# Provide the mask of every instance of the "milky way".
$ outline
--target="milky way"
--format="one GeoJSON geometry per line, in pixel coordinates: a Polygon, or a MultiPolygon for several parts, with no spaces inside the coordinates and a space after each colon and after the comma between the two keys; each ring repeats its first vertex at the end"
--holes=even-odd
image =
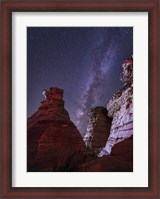
{"type": "Polygon", "coordinates": [[[64,89],[64,93],[65,107],[69,113],[72,121],[76,124],[82,135],[85,133],[88,118],[88,114],[91,108],[98,106],[105,106],[108,101],[115,91],[122,87],[122,84],[119,79],[119,76],[122,70],[121,65],[126,58],[133,54],[133,29],[128,27],[114,28],[105,27],[97,28],[68,28],[36,28],[32,27],[27,29],[27,92],[28,90],[27,99],[28,105],[27,103],[28,116],[34,113],[38,108],[43,97],[41,94],[44,89],[56,86],[64,89]]]}
{"type": "Polygon", "coordinates": [[[107,75],[109,72],[111,66],[115,63],[114,60],[115,60],[117,55],[118,55],[118,49],[120,49],[122,40],[119,40],[120,36],[123,40],[125,37],[126,33],[127,32],[122,29],[117,29],[115,33],[113,35],[109,33],[114,29],[110,28],[108,34],[104,35],[103,36],[102,42],[97,45],[94,50],[93,53],[92,59],[94,60],[90,74],[87,80],[85,89],[84,90],[81,95],[81,101],[79,109],[77,110],[76,119],[76,124],[79,130],[84,133],[86,128],[87,122],[86,118],[90,109],[97,106],[101,106],[103,105],[101,101],[102,101],[103,93],[106,92],[104,88],[106,87],[107,90],[107,85],[103,86],[103,84],[106,78],[107,81],[107,75]]]}

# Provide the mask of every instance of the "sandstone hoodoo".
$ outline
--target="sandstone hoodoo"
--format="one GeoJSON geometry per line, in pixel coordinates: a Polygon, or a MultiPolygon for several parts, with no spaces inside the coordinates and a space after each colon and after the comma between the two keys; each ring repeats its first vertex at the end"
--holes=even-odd
{"type": "Polygon", "coordinates": [[[124,62],[122,66],[123,70],[121,77],[121,81],[124,82],[124,87],[113,95],[113,96],[107,105],[108,115],[108,116],[113,118],[109,137],[105,146],[101,152],[100,151],[99,157],[101,157],[104,155],[110,154],[113,146],[118,143],[132,136],[133,134],[133,58],[131,57],[124,62]]]}
{"type": "Polygon", "coordinates": [[[110,132],[111,124],[112,119],[108,117],[108,112],[106,108],[104,107],[98,107],[91,109],[91,110],[89,114],[89,119],[87,129],[87,131],[83,139],[87,147],[91,148],[92,149],[96,152],[98,153],[105,145],[109,136],[110,132]]]}
{"type": "Polygon", "coordinates": [[[46,90],[42,92],[45,97],[45,99],[42,103],[37,112],[36,112],[28,119],[27,140],[27,171],[68,171],[72,170],[72,167],[80,161],[84,151],[85,151],[85,145],[81,136],[79,132],[76,127],[70,119],[68,112],[64,108],[63,94],[63,90],[58,88],[50,88],[49,92],[46,90]]]}

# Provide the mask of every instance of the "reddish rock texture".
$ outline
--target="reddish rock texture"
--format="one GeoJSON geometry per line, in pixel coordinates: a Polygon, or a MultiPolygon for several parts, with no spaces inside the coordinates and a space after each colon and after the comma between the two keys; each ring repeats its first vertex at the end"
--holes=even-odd
{"type": "Polygon", "coordinates": [[[101,157],[102,158],[95,158],[80,165],[79,166],[78,170],[80,171],[87,172],[133,172],[133,137],[131,137],[115,145],[114,146],[110,155],[101,157]]]}
{"type": "Polygon", "coordinates": [[[92,149],[96,152],[98,153],[105,145],[109,136],[110,132],[111,125],[112,119],[108,117],[108,112],[106,108],[102,107],[96,107],[91,110],[89,114],[89,119],[87,129],[87,131],[83,139],[86,145],[86,146],[92,149]]]}
{"type": "Polygon", "coordinates": [[[42,104],[36,113],[35,113],[28,119],[27,140],[27,171],[70,171],[74,165],[78,163],[82,158],[85,150],[85,145],[81,136],[79,132],[76,127],[70,119],[68,112],[64,108],[63,94],[63,90],[58,88],[51,88],[50,91],[44,91],[43,93],[46,98],[42,103],[42,104]]]}

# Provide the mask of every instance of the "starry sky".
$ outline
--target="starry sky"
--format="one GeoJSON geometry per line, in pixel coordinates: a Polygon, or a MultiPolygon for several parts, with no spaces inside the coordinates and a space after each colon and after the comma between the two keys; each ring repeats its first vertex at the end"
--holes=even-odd
{"type": "Polygon", "coordinates": [[[91,108],[98,106],[105,106],[114,93],[123,86],[123,85],[119,78],[122,71],[121,64],[129,57],[133,54],[133,27],[28,27],[27,30],[27,113],[29,118],[40,106],[40,103],[44,98],[42,94],[42,90],[47,90],[51,87],[58,87],[64,89],[64,95],[65,107],[69,113],[71,119],[77,127],[83,136],[86,131],[88,118],[88,114],[91,108]]]}

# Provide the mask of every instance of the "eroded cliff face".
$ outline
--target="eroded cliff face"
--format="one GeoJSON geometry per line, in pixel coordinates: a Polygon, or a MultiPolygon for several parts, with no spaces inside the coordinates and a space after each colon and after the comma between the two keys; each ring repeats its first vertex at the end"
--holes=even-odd
{"type": "Polygon", "coordinates": [[[101,157],[104,155],[106,155],[110,154],[113,146],[118,143],[132,136],[133,134],[133,61],[132,57],[131,57],[124,62],[122,66],[123,70],[121,77],[121,79],[124,83],[124,87],[113,95],[113,96],[107,105],[108,115],[108,116],[113,118],[109,137],[105,146],[98,156],[101,157]]]}
{"type": "Polygon", "coordinates": [[[86,148],[82,138],[79,132],[76,127],[70,119],[68,113],[64,107],[63,94],[63,90],[58,88],[50,88],[50,91],[44,91],[45,99],[42,103],[37,112],[36,112],[28,119],[27,140],[27,171],[68,171],[72,170],[75,165],[82,159],[83,153],[86,148]]]}
{"type": "Polygon", "coordinates": [[[104,147],[106,143],[110,133],[111,123],[112,119],[108,117],[108,112],[106,108],[102,107],[98,107],[91,109],[91,110],[89,114],[89,119],[87,129],[87,131],[83,139],[87,147],[88,147],[94,150],[95,153],[97,153],[104,147]]]}

